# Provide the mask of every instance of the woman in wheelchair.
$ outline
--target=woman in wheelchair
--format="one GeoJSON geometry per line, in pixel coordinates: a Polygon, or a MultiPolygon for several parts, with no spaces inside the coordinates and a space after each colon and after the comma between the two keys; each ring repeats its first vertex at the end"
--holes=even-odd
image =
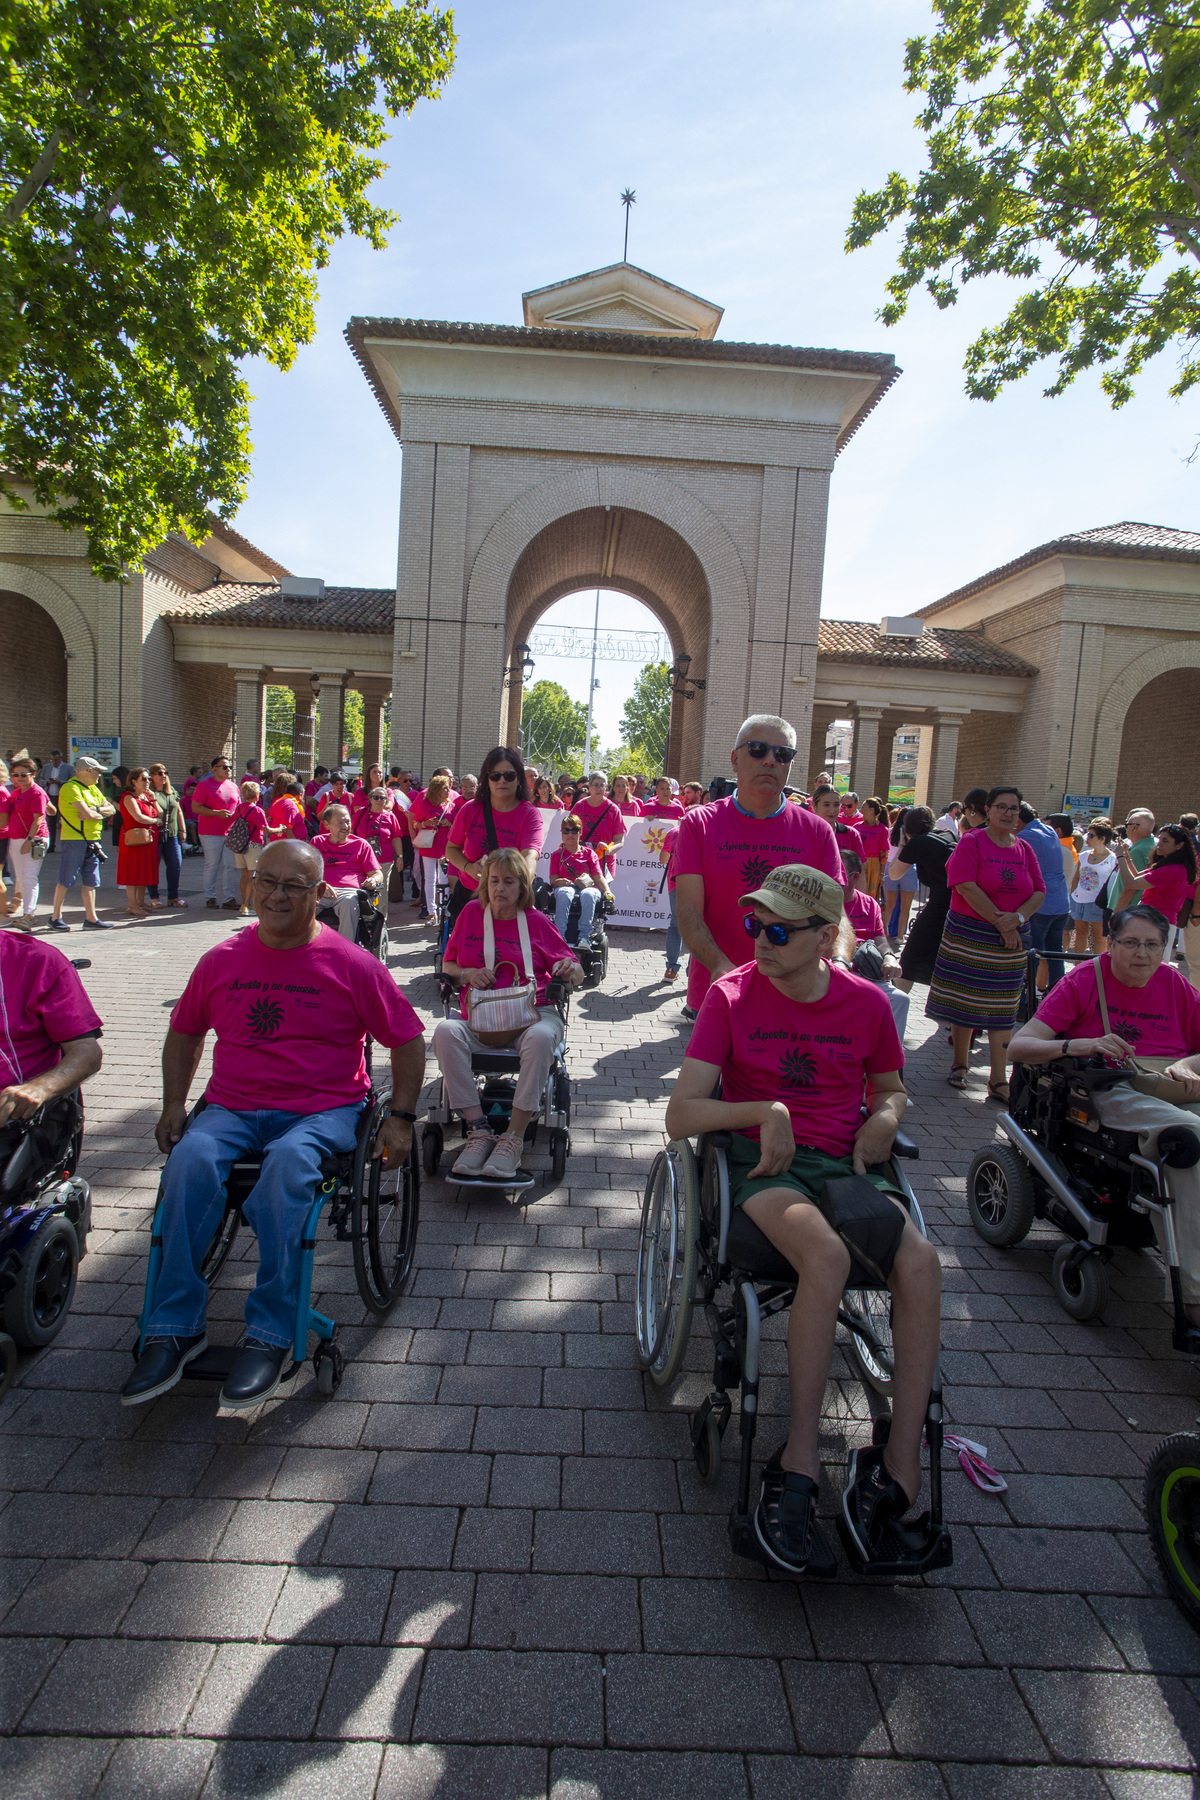
{"type": "Polygon", "coordinates": [[[892,1424],[887,1442],[850,1453],[842,1522],[864,1564],[895,1556],[903,1518],[921,1491],[921,1436],[939,1351],[940,1269],[936,1253],[892,1196],[901,1192],[887,1164],[906,1101],[900,1073],[905,1059],[884,993],[831,961],[843,918],[843,889],[826,874],[801,864],[774,869],[756,891],[742,897],[745,928],[754,941],[754,961],[714,981],[703,1002],[667,1112],[666,1129],[673,1140],[713,1131],[733,1133],[728,1156],[730,1196],[795,1269],[798,1279],[789,1321],[788,1360],[791,1413],[789,1435],[766,1463],[753,1527],[765,1555],[790,1573],[832,1578],[836,1557],[815,1521],[820,1467],[818,1432],[842,1293],[847,1283],[885,1285],[891,1292],[895,1374],[892,1424]],[[847,1223],[850,1210],[876,1215],[865,1222],[847,1223]]]}
{"type": "MultiPolygon", "coordinates": [[[[1036,1066],[1067,1058],[1099,1058],[1109,1065],[1112,1079],[1093,1086],[1088,1101],[1105,1127],[1138,1132],[1143,1156],[1157,1157],[1159,1133],[1172,1125],[1200,1135],[1200,993],[1163,957],[1172,926],[1158,909],[1142,903],[1112,914],[1109,950],[1100,957],[1076,964],[1042,1001],[1035,1015],[1012,1038],[1008,1051],[1013,1063],[1036,1066]]],[[[1200,1163],[1187,1167],[1173,1157],[1171,1170],[1174,1222],[1184,1309],[1190,1326],[1200,1327],[1200,1163]]],[[[1161,1249],[1167,1254],[1161,1212],[1152,1214],[1161,1249]]]]}
{"type": "Polygon", "coordinates": [[[554,1053],[563,1036],[563,1020],[556,1008],[546,1004],[546,988],[552,977],[574,987],[584,979],[582,967],[554,926],[533,905],[533,879],[524,850],[509,847],[493,851],[483,862],[481,896],[468,902],[457,918],[446,948],[442,974],[462,988],[462,1018],[440,1020],[433,1033],[433,1048],[443,1075],[446,1103],[463,1117],[468,1129],[467,1144],[454,1165],[453,1175],[496,1180],[513,1179],[519,1167],[525,1130],[539,1108],[554,1053]],[[471,1054],[501,1046],[518,1050],[520,1070],[509,1127],[498,1139],[487,1126],[471,1066],[471,1054]],[[482,1019],[487,1007],[478,1005],[471,996],[506,986],[498,978],[507,967],[516,978],[509,1006],[519,1009],[523,1021],[490,1030],[482,1019]]]}
{"type": "Polygon", "coordinates": [[[551,854],[549,886],[555,891],[555,927],[565,942],[572,902],[578,896],[580,908],[575,942],[587,942],[590,937],[600,897],[611,900],[612,892],[595,851],[587,846],[581,847],[582,820],[573,813],[563,818],[561,825],[561,846],[551,854]]]}

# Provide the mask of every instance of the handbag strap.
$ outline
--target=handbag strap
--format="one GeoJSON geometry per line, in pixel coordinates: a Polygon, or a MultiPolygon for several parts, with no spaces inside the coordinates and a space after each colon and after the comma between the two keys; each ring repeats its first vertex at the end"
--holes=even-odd
{"type": "Polygon", "coordinates": [[[489,853],[494,852],[498,847],[498,837],[489,793],[485,791],[481,803],[483,807],[486,838],[489,853]]]}
{"type": "MultiPolygon", "coordinates": [[[[533,957],[528,923],[524,910],[518,910],[517,917],[518,933],[522,962],[522,976],[527,981],[533,979],[533,957]]],[[[493,914],[490,904],[485,903],[483,932],[484,948],[484,964],[487,969],[495,970],[495,935],[493,914]]]]}
{"type": "Polygon", "coordinates": [[[1100,1012],[1105,1035],[1112,1035],[1102,970],[1101,957],[1096,955],[1093,961],[1100,1012]]]}

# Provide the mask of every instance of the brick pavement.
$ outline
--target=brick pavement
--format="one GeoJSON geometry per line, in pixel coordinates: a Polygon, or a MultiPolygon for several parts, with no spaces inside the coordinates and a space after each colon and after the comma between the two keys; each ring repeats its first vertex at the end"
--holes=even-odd
{"type": "MultiPolygon", "coordinates": [[[[974,1238],[963,1202],[966,1163],[996,1127],[978,1070],[966,1098],[944,1087],[946,1055],[914,1007],[910,1123],[922,1149],[912,1177],[945,1264],[944,1367],[953,1422],[984,1441],[1011,1485],[1002,1500],[979,1495],[950,1464],[945,1477],[956,1563],[929,1581],[873,1591],[845,1574],[834,1587],[789,1583],[730,1556],[724,1534],[733,1470],[710,1493],[692,1471],[684,1415],[708,1385],[708,1334],[697,1329],[680,1386],[664,1400],[634,1367],[630,1305],[640,1190],[683,1050],[679,996],[654,985],[662,954],[650,934],[618,934],[606,986],[576,1001],[569,1036],[576,1119],[566,1181],[519,1207],[426,1182],[413,1287],[385,1326],[366,1325],[345,1246],[322,1244],[316,1303],[339,1319],[350,1365],[337,1397],[322,1401],[307,1378],[249,1422],[216,1419],[213,1390],[185,1384],[149,1409],[120,1408],[159,1161],[152,1139],[164,1013],[197,956],[237,924],[196,911],[59,942],[94,961],[84,978],[107,1023],[104,1072],[89,1088],[85,1169],[95,1188],[94,1230],[73,1313],[55,1346],[23,1361],[18,1385],[0,1407],[4,1467],[0,1543],[0,1788],[9,1800],[333,1795],[339,1800],[537,1800],[878,1795],[984,1800],[1184,1800],[1200,1749],[1200,1641],[1160,1593],[1139,1512],[1140,1468],[1158,1436],[1196,1421],[1197,1377],[1171,1350],[1154,1265],[1118,1259],[1106,1322],[1079,1326],[1060,1312],[1046,1281],[1052,1235],[997,1254],[974,1238]]],[[[866,1429],[863,1399],[839,1359],[824,1421],[831,1509],[849,1441],[866,1429]]],[[[430,1018],[429,937],[393,907],[393,969],[430,1018]]],[[[234,1338],[252,1266],[231,1261],[211,1305],[213,1337],[234,1338]]],[[[762,1391],[764,1450],[787,1404],[777,1324],[762,1391]]]]}

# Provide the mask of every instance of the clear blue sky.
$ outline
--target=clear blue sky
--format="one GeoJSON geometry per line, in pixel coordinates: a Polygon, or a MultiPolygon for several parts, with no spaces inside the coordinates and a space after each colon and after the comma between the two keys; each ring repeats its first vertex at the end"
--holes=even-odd
{"type": "MultiPolygon", "coordinates": [[[[904,38],[928,29],[929,7],[906,0],[686,0],[609,0],[599,9],[570,0],[464,0],[455,7],[459,61],[443,96],[394,128],[378,196],[402,215],[383,254],[345,239],[322,277],[318,335],[288,374],[254,368],[254,478],[237,526],[293,569],[335,582],[385,586],[394,581],[401,451],[341,337],[352,313],[521,323],[521,292],[620,259],[623,186],[636,187],[629,259],[724,306],[723,338],[893,352],[905,374],[838,461],[833,480],[823,607],[825,616],[871,618],[916,607],[1055,534],[1127,518],[1196,529],[1200,467],[1185,464],[1199,432],[1197,403],[1169,401],[1170,357],[1151,367],[1134,402],[1115,414],[1090,378],[1053,402],[1036,375],[991,405],[965,398],[961,364],[969,339],[1013,300],[1011,283],[979,284],[946,314],[919,297],[901,327],[887,330],[875,319],[893,254],[887,244],[847,257],[842,245],[854,195],[896,168],[915,174],[923,147],[901,79],[904,38]]],[[[602,691],[602,732],[611,741],[628,672],[611,664],[602,691]]],[[[643,623],[643,610],[626,601],[603,612],[608,625],[643,623]]],[[[572,664],[539,666],[583,695],[572,664]]]]}

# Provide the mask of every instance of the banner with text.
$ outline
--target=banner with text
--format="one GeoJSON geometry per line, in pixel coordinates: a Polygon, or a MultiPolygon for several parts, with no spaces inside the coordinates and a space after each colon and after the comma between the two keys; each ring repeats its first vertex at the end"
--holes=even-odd
{"type": "MultiPolygon", "coordinates": [[[[616,909],[608,921],[613,925],[665,931],[670,921],[669,895],[662,878],[665,872],[657,859],[671,825],[660,821],[629,817],[625,840],[615,854],[615,872],[609,879],[616,901],[616,909]]],[[[550,855],[560,846],[562,811],[541,809],[546,829],[536,872],[547,882],[550,878],[550,855]]]]}

